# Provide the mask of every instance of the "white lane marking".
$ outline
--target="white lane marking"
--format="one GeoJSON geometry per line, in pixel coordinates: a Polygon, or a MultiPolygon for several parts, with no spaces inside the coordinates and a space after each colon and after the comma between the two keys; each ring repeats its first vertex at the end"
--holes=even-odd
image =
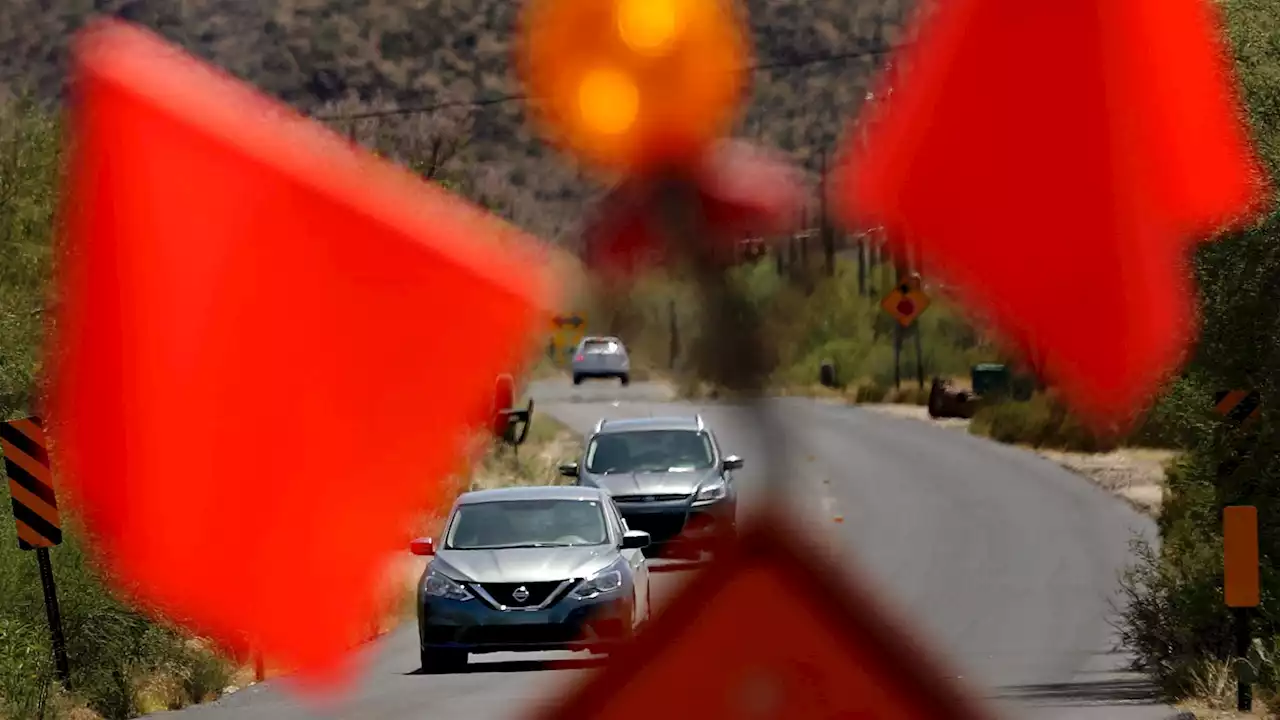
{"type": "Polygon", "coordinates": [[[827,496],[822,496],[821,502],[824,520],[831,522],[842,523],[844,520],[843,514],[838,511],[834,498],[827,496]]]}

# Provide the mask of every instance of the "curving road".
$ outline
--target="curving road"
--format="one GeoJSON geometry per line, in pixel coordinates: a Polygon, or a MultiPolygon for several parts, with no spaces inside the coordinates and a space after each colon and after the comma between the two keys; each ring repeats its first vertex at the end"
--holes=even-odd
{"type": "MultiPolygon", "coordinates": [[[[1148,699],[1152,693],[1141,677],[1122,672],[1127,658],[1115,651],[1109,619],[1118,573],[1129,560],[1128,544],[1135,534],[1154,537],[1154,525],[1102,490],[1029,453],[917,422],[804,399],[778,399],[775,406],[792,437],[791,509],[807,522],[841,567],[854,568],[878,584],[882,595],[975,693],[987,698],[994,717],[1049,719],[1163,720],[1175,712],[1148,699]]],[[[212,704],[182,711],[197,718],[461,718],[521,719],[532,705],[550,701],[602,659],[564,653],[478,655],[466,673],[440,676],[418,675],[415,629],[410,622],[367,650],[369,667],[342,704],[307,708],[277,680],[248,688],[212,704]]],[[[760,492],[761,465],[746,411],[731,405],[674,403],[665,387],[649,383],[572,385],[564,381],[543,381],[531,388],[540,409],[586,432],[600,417],[701,412],[718,434],[726,452],[745,456],[748,468],[738,475],[746,513],[760,492]]],[[[656,576],[655,602],[669,595],[690,574],[677,565],[656,576]]]]}

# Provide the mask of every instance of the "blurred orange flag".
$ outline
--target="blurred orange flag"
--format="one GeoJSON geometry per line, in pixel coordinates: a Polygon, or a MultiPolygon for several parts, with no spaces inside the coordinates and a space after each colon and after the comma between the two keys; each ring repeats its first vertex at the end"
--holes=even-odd
{"type": "Polygon", "coordinates": [[[439,481],[463,466],[465,434],[488,425],[495,376],[520,363],[553,313],[555,279],[532,239],[409,174],[356,149],[304,118],[137,29],[113,22],[92,27],[78,41],[70,118],[70,163],[62,214],[50,411],[56,467],[111,577],[138,601],[238,651],[250,645],[274,665],[314,678],[339,669],[346,651],[368,634],[388,553],[400,550],[417,515],[443,499],[439,481]]]}
{"type": "Polygon", "coordinates": [[[849,144],[833,185],[835,203],[849,225],[883,224],[897,250],[912,243],[957,294],[1013,342],[1032,337],[1043,350],[1042,371],[1082,417],[1097,426],[1128,423],[1177,368],[1195,334],[1194,298],[1186,253],[1202,236],[1248,221],[1271,195],[1245,126],[1214,5],[1206,0],[1084,0],[1077,2],[1028,2],[1024,0],[957,0],[941,5],[920,24],[918,40],[899,51],[891,91],[874,109],[864,150],[849,144]]]}

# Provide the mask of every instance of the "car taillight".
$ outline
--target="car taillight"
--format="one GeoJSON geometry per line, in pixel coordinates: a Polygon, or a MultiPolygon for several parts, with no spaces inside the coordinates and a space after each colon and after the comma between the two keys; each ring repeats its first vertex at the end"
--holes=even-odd
{"type": "Polygon", "coordinates": [[[575,361],[577,362],[581,362],[584,360],[585,356],[581,354],[577,355],[576,354],[575,361]]]}

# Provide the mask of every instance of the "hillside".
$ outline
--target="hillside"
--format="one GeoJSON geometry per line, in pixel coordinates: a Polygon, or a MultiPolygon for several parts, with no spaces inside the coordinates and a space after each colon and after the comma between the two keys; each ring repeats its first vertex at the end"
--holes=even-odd
{"type": "MultiPolygon", "coordinates": [[[[94,13],[115,15],[141,23],[308,113],[344,115],[393,108],[425,107],[441,102],[493,101],[520,92],[510,67],[512,33],[520,4],[504,0],[5,0],[0,3],[0,85],[35,91],[45,98],[56,98],[63,83],[67,38],[94,13]]],[[[816,172],[820,150],[833,148],[843,122],[855,113],[871,74],[884,55],[847,56],[883,48],[898,41],[905,12],[903,0],[746,0],[759,64],[776,66],[755,72],[754,98],[739,131],[789,152],[816,172]],[[843,59],[794,67],[809,58],[844,54],[843,59]]],[[[485,201],[530,229],[546,237],[570,234],[587,198],[598,188],[530,134],[520,102],[514,101],[334,124],[339,128],[442,179],[452,179],[468,195],[485,201]]]]}

